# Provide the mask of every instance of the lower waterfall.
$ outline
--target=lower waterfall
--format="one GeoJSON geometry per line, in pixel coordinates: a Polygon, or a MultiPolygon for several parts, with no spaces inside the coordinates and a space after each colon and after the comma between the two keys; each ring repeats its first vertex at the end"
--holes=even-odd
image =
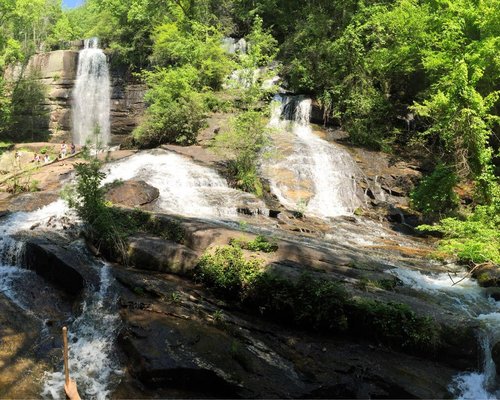
{"type": "Polygon", "coordinates": [[[358,193],[355,177],[359,172],[355,163],[347,152],[339,147],[324,140],[315,135],[309,122],[312,104],[311,99],[300,96],[284,96],[278,95],[274,97],[271,120],[269,126],[276,131],[274,143],[277,150],[282,146],[286,147],[285,156],[281,158],[275,156],[263,162],[262,169],[265,177],[270,181],[271,189],[284,206],[320,217],[333,217],[343,215],[352,214],[354,210],[362,205],[358,193]]]}

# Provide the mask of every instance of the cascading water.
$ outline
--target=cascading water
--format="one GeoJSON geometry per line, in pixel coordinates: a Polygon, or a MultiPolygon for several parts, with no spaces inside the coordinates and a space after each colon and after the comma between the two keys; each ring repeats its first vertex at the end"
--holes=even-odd
{"type": "MultiPolygon", "coordinates": [[[[109,266],[105,264],[96,264],[94,268],[100,277],[100,290],[87,295],[82,305],[82,313],[69,327],[68,339],[70,344],[69,361],[72,379],[78,382],[81,398],[105,399],[109,397],[110,388],[113,382],[117,383],[123,373],[118,367],[118,362],[115,358],[114,342],[119,325],[119,317],[114,308],[117,299],[111,295],[112,279],[109,266]]],[[[64,379],[64,374],[62,370],[46,374],[42,397],[52,399],[58,399],[63,391],[64,379]]]]}
{"type": "Polygon", "coordinates": [[[140,179],[157,188],[160,194],[157,204],[157,209],[187,216],[210,218],[223,218],[233,220],[237,218],[237,208],[245,208],[261,213],[265,211],[265,207],[263,203],[251,195],[228,187],[227,182],[215,172],[209,168],[201,166],[180,155],[159,150],[151,152],[144,152],[109,165],[109,169],[105,184],[118,180],[140,179]]]}
{"type": "Polygon", "coordinates": [[[500,399],[500,384],[497,380],[496,366],[492,356],[493,346],[500,341],[500,303],[489,297],[482,288],[478,286],[476,282],[468,278],[462,280],[456,284],[452,282],[448,274],[438,274],[430,275],[404,269],[398,268],[391,272],[405,283],[404,284],[417,290],[428,293],[435,297],[440,299],[440,307],[448,307],[457,310],[471,318],[476,318],[481,325],[479,337],[483,355],[482,366],[482,371],[462,373],[455,377],[449,388],[452,393],[459,399],[467,400],[484,399],[500,399]]]}
{"type": "Polygon", "coordinates": [[[109,144],[110,138],[110,83],[108,67],[106,57],[102,49],[98,49],[98,40],[94,38],[85,40],[85,47],[79,52],[79,56],[76,82],[73,92],[73,105],[72,109],[73,119],[73,142],[77,145],[85,145],[88,141],[95,146],[97,138],[100,145],[105,146],[109,144]],[[98,138],[94,137],[95,132],[99,132],[98,138]]]}
{"type": "Polygon", "coordinates": [[[309,122],[311,113],[311,100],[300,96],[296,97],[276,95],[273,103],[272,114],[269,126],[282,135],[279,140],[290,141],[291,150],[289,155],[280,160],[264,161],[262,168],[265,176],[269,179],[272,191],[285,206],[294,209],[303,208],[306,213],[322,217],[333,217],[341,215],[351,214],[355,209],[361,206],[361,202],[358,197],[355,177],[358,173],[358,168],[348,153],[339,147],[324,140],[315,135],[309,122]],[[286,179],[278,179],[285,175],[286,179]]]}
{"type": "MultiPolygon", "coordinates": [[[[84,398],[104,399],[109,396],[110,387],[120,379],[121,373],[118,362],[113,356],[116,352],[113,346],[119,324],[119,317],[115,309],[116,301],[111,289],[114,281],[110,272],[110,266],[95,261],[93,267],[100,278],[99,290],[94,292],[94,288],[87,288],[81,307],[82,312],[69,326],[71,376],[78,382],[80,392],[84,398]]],[[[35,226],[38,234],[47,231],[56,232],[60,230],[70,221],[77,221],[63,200],[59,200],[34,212],[17,212],[7,217],[0,225],[0,295],[5,296],[13,304],[40,322],[40,341],[47,340],[41,337],[50,336],[45,321],[51,318],[51,310],[46,311],[49,315],[33,313],[40,295],[49,301],[54,294],[54,290],[49,289],[43,279],[31,271],[24,268],[24,245],[22,232],[31,232],[35,226]],[[34,294],[27,290],[26,282],[30,282],[30,286],[40,288],[43,292],[34,294]]],[[[62,359],[59,359],[56,367],[59,372],[45,373],[42,397],[58,399],[63,395],[64,374],[60,371],[62,367],[62,359]]],[[[78,243],[74,251],[85,251],[78,243]]]]}

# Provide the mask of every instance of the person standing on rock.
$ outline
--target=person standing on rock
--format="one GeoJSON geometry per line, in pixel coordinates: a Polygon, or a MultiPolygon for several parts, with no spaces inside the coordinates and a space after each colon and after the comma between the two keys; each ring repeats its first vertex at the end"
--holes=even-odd
{"type": "Polygon", "coordinates": [[[70,154],[72,155],[76,153],[76,147],[74,143],[71,143],[70,150],[70,154]]]}
{"type": "Polygon", "coordinates": [[[66,157],[67,153],[67,146],[64,140],[61,145],[60,157],[61,159],[66,157]]]}

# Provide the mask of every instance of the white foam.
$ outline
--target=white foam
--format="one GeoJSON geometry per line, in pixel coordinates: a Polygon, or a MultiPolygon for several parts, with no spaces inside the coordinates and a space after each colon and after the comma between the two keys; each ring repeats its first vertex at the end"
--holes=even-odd
{"type": "MultiPolygon", "coordinates": [[[[101,284],[100,291],[91,293],[82,303],[82,313],[68,328],[69,354],[69,366],[72,379],[76,381],[80,394],[82,398],[103,399],[109,398],[110,390],[110,383],[116,381],[123,373],[119,368],[114,345],[116,333],[119,326],[119,317],[113,308],[116,298],[110,293],[111,277],[110,266],[98,266],[101,284]]],[[[44,387],[42,394],[44,398],[60,399],[64,392],[64,377],[61,360],[61,370],[50,373],[46,373],[44,387]]]]}
{"type": "Polygon", "coordinates": [[[140,179],[157,188],[161,192],[157,205],[160,210],[187,216],[217,218],[237,219],[237,207],[246,201],[251,201],[259,208],[264,208],[264,204],[252,196],[243,192],[229,188],[227,182],[214,171],[209,168],[201,166],[179,155],[163,151],[142,152],[107,166],[107,176],[104,183],[108,183],[118,180],[140,179]]]}

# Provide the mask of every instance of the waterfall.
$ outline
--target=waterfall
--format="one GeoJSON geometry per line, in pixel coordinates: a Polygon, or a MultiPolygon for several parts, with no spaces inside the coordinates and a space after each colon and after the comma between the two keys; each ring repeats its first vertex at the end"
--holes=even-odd
{"type": "Polygon", "coordinates": [[[107,165],[107,176],[104,183],[110,183],[116,180],[140,179],[157,188],[160,192],[160,196],[156,205],[158,210],[165,211],[186,216],[236,220],[238,215],[237,208],[246,208],[255,212],[265,212],[265,207],[263,203],[252,195],[241,191],[230,188],[225,180],[210,168],[199,165],[182,156],[162,150],[143,152],[117,162],[107,165]]]}
{"type": "Polygon", "coordinates": [[[282,141],[279,145],[289,141],[290,153],[281,160],[275,159],[263,163],[263,173],[269,179],[272,191],[285,206],[292,209],[304,208],[306,213],[322,217],[332,217],[349,214],[362,205],[361,201],[358,197],[355,177],[358,173],[358,169],[355,163],[347,152],[339,147],[322,139],[315,135],[309,121],[311,113],[312,100],[301,96],[286,96],[276,95],[272,105],[272,113],[269,126],[279,133],[275,142],[282,141]]]}
{"type": "Polygon", "coordinates": [[[85,40],[85,47],[79,53],[77,77],[73,93],[73,105],[72,109],[73,119],[73,142],[78,145],[86,145],[88,140],[92,144],[96,144],[93,135],[98,129],[99,133],[98,141],[99,145],[106,146],[110,142],[110,84],[108,67],[106,57],[102,50],[98,48],[98,42],[96,38],[85,40]]]}

